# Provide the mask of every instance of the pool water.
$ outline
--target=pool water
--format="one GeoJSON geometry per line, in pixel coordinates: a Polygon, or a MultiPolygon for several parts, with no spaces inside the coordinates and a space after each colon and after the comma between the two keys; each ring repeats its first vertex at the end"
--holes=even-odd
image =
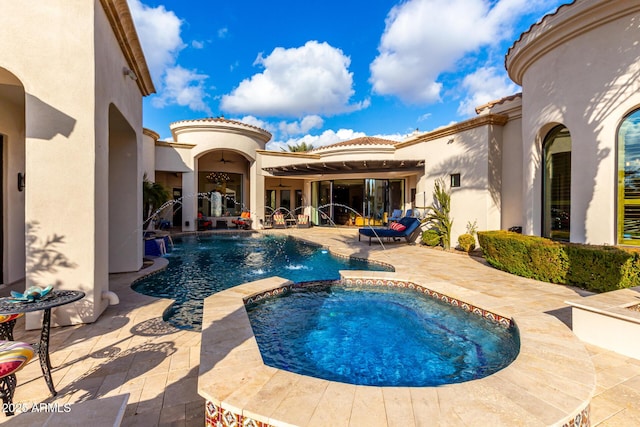
{"type": "Polygon", "coordinates": [[[279,369],[323,379],[359,385],[416,387],[458,383],[487,376],[509,365],[519,353],[519,336],[515,327],[506,327],[474,314],[410,290],[377,288],[356,288],[323,285],[295,289],[281,297],[267,299],[247,307],[252,327],[265,364],[279,369]]]}
{"type": "Polygon", "coordinates": [[[278,276],[297,282],[316,280],[331,280],[339,278],[339,270],[390,270],[384,266],[364,261],[333,256],[326,249],[286,236],[226,234],[190,235],[176,239],[172,251],[166,255],[169,261],[167,269],[133,284],[133,289],[143,294],[176,300],[164,315],[165,320],[178,328],[200,330],[202,321],[203,300],[214,293],[237,285],[267,277],[278,276]]]}

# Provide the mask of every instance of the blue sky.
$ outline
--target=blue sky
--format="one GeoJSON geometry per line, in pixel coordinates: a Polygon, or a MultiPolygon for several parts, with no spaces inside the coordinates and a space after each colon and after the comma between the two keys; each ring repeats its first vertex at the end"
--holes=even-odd
{"type": "Polygon", "coordinates": [[[264,128],[274,135],[267,148],[276,150],[303,142],[321,146],[366,135],[401,140],[416,129],[428,131],[473,117],[475,106],[521,91],[519,87],[510,81],[504,68],[504,54],[524,30],[569,0],[409,0],[403,1],[363,0],[308,0],[246,1],[128,0],[157,93],[144,99],[143,125],[161,134],[161,139],[171,140],[169,123],[181,120],[222,116],[264,128]]]}

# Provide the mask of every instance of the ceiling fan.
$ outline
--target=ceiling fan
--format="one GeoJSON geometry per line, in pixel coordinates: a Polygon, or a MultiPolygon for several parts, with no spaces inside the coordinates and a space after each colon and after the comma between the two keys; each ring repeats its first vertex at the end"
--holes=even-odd
{"type": "Polygon", "coordinates": [[[222,152],[221,155],[221,157],[219,161],[220,162],[224,164],[229,163],[233,163],[233,161],[231,160],[226,160],[224,157],[224,152],[222,152]]]}

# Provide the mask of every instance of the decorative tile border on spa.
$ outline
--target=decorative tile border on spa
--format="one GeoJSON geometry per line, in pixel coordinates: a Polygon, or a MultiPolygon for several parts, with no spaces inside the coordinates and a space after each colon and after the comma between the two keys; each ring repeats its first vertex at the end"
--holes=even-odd
{"type": "Polygon", "coordinates": [[[455,307],[458,307],[465,311],[470,312],[506,327],[512,326],[512,320],[508,318],[452,297],[446,295],[417,284],[408,281],[400,280],[376,278],[347,278],[342,280],[345,286],[372,286],[405,289],[409,289],[428,296],[455,307]]]}
{"type": "Polygon", "coordinates": [[[512,326],[512,320],[508,318],[460,300],[408,281],[390,279],[374,278],[344,278],[340,281],[315,281],[292,284],[277,288],[248,297],[244,299],[245,305],[252,305],[266,298],[281,296],[291,291],[292,288],[297,288],[313,286],[325,286],[333,283],[340,284],[344,286],[367,287],[380,287],[406,289],[412,290],[421,294],[429,296],[442,302],[482,317],[508,328],[512,326]]]}
{"type": "Polygon", "coordinates": [[[222,408],[212,402],[207,401],[205,405],[205,426],[208,427],[275,427],[270,424],[252,419],[252,418],[244,416],[222,408]]]}
{"type": "MultiPolygon", "coordinates": [[[[275,427],[270,424],[252,419],[222,408],[207,400],[205,407],[205,427],[275,427]]],[[[562,425],[562,427],[590,427],[590,405],[587,405],[584,409],[562,425]]]]}
{"type": "Polygon", "coordinates": [[[562,427],[590,427],[590,405],[588,404],[585,408],[574,416],[569,420],[562,425],[562,427]]]}
{"type": "Polygon", "coordinates": [[[290,284],[280,287],[276,288],[247,297],[243,299],[245,306],[249,306],[257,303],[264,299],[274,297],[281,296],[285,294],[290,292],[291,288],[295,285],[290,284]]]}

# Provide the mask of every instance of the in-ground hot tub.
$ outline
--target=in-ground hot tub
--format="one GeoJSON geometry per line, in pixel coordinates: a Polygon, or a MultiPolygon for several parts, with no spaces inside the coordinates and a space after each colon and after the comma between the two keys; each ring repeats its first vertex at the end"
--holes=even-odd
{"type": "MultiPolygon", "coordinates": [[[[211,426],[236,424],[262,426],[301,425],[386,425],[390,422],[411,425],[438,420],[442,423],[461,423],[481,425],[512,425],[522,423],[534,425],[589,425],[589,403],[595,388],[593,366],[583,346],[569,330],[555,318],[537,313],[523,314],[514,319],[520,331],[521,349],[514,362],[486,378],[435,387],[392,387],[353,385],[294,373],[264,365],[246,310],[246,303],[286,292],[292,283],[277,276],[233,288],[213,295],[205,300],[198,393],[206,399],[206,423],[211,426]]],[[[484,307],[456,298],[457,291],[464,295],[464,290],[452,284],[438,282],[427,284],[402,280],[393,273],[342,271],[344,285],[364,285],[410,288],[497,322],[509,322],[510,318],[484,307]]]]}
{"type": "Polygon", "coordinates": [[[511,363],[519,353],[519,335],[517,329],[509,319],[481,316],[444,301],[420,286],[401,288],[380,280],[372,284],[362,283],[345,285],[344,281],[317,281],[300,283],[284,288],[286,292],[267,298],[250,298],[246,305],[250,321],[264,361],[266,365],[291,372],[344,383],[359,385],[409,387],[435,386],[467,381],[491,375],[511,363]]]}

